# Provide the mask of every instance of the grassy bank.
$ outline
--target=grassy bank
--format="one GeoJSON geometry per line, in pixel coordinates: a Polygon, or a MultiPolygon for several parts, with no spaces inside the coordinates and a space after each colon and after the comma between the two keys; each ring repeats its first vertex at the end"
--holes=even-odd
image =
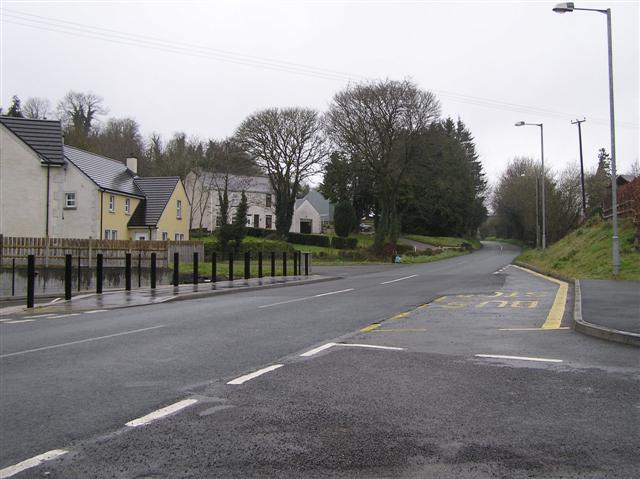
{"type": "MultiPolygon", "coordinates": [[[[593,219],[549,247],[545,253],[540,250],[531,249],[525,250],[518,260],[539,267],[546,271],[572,277],[594,279],[615,279],[612,273],[612,228],[610,222],[593,219]]],[[[630,219],[622,219],[619,224],[620,252],[621,260],[620,275],[616,278],[624,280],[640,280],[640,252],[633,247],[634,235],[634,225],[630,219]]]]}
{"type": "Polygon", "coordinates": [[[470,238],[445,237],[437,236],[429,236],[412,234],[410,235],[405,235],[402,237],[415,241],[438,247],[462,247],[464,243],[468,243],[475,249],[481,248],[481,244],[479,240],[470,238]]]}

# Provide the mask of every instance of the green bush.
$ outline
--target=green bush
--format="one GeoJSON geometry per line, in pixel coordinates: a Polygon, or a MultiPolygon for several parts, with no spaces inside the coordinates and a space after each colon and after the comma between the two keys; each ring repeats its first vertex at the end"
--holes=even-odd
{"type": "Polygon", "coordinates": [[[291,232],[286,234],[287,241],[291,243],[309,245],[326,247],[330,247],[331,244],[330,237],[322,235],[295,233],[291,232]]]}
{"type": "Polygon", "coordinates": [[[246,227],[246,232],[248,237],[249,236],[261,238],[265,238],[274,233],[275,231],[273,230],[261,228],[250,227],[246,227]]]}
{"type": "Polygon", "coordinates": [[[331,247],[337,249],[357,249],[358,239],[353,237],[345,238],[337,236],[331,238],[331,247]]]}
{"type": "Polygon", "coordinates": [[[336,234],[340,237],[345,238],[355,229],[357,220],[355,209],[350,201],[341,201],[336,204],[334,214],[334,226],[336,234]]]}

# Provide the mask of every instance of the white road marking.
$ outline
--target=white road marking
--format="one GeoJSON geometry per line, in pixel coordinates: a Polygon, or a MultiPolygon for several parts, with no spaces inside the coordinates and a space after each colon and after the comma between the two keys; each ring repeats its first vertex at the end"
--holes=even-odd
{"type": "Polygon", "coordinates": [[[14,324],[19,323],[30,322],[37,321],[33,319],[24,319],[22,320],[14,320],[4,321],[5,324],[14,324]]]}
{"type": "Polygon", "coordinates": [[[545,362],[560,363],[564,360],[556,359],[541,358],[531,357],[510,356],[506,355],[493,355],[479,354],[475,354],[476,357],[486,358],[505,359],[509,359],[527,361],[534,361],[545,362]]]}
{"type": "Polygon", "coordinates": [[[173,404],[157,410],[144,416],[126,423],[126,426],[131,427],[139,427],[150,423],[156,420],[175,413],[197,402],[197,399],[186,399],[173,404]]]}
{"type": "Polygon", "coordinates": [[[89,294],[85,294],[74,296],[73,295],[73,299],[77,300],[89,297],[96,295],[96,293],[87,293],[89,294]]]}
{"type": "Polygon", "coordinates": [[[414,274],[409,276],[400,278],[393,280],[388,281],[380,283],[381,285],[388,284],[416,277],[418,276],[418,274],[414,274]]]}
{"type": "Polygon", "coordinates": [[[54,299],[49,303],[52,304],[53,304],[61,300],[62,298],[59,297],[54,299]]]}
{"type": "Polygon", "coordinates": [[[92,314],[104,312],[105,312],[109,311],[105,309],[99,309],[97,310],[85,311],[84,314],[92,314]]]}
{"type": "Polygon", "coordinates": [[[55,316],[55,313],[50,313],[48,314],[43,314],[31,316],[25,316],[25,319],[32,319],[48,317],[55,316]]]}
{"type": "Polygon", "coordinates": [[[0,359],[20,355],[41,351],[59,348],[63,347],[106,339],[131,334],[152,330],[165,327],[165,324],[151,327],[134,330],[126,331],[109,335],[91,338],[48,346],[26,350],[2,355],[0,355],[0,359]]]}
{"type": "Polygon", "coordinates": [[[152,301],[153,304],[162,303],[170,300],[175,298],[177,296],[175,295],[171,296],[169,296],[165,298],[157,299],[152,301]]]}
{"type": "Polygon", "coordinates": [[[67,453],[68,451],[60,449],[55,449],[33,457],[19,463],[0,470],[0,479],[5,479],[25,470],[39,465],[46,461],[54,459],[67,453]]]}
{"type": "Polygon", "coordinates": [[[56,315],[48,317],[47,319],[57,319],[75,316],[79,316],[81,314],[79,313],[72,313],[68,314],[56,315]]]}
{"type": "Polygon", "coordinates": [[[13,321],[13,318],[3,318],[5,319],[0,319],[0,323],[5,322],[13,321]]]}
{"type": "Polygon", "coordinates": [[[302,357],[309,357],[314,355],[320,352],[336,345],[336,343],[330,342],[301,354],[299,355],[302,357]]]}
{"type": "Polygon", "coordinates": [[[239,385],[250,380],[260,376],[266,373],[274,370],[279,368],[283,366],[283,364],[277,364],[258,370],[254,372],[237,378],[226,383],[232,385],[239,385]]]}
{"type": "Polygon", "coordinates": [[[375,349],[392,350],[406,350],[406,348],[399,347],[383,346],[367,344],[351,343],[337,343],[336,345],[340,346],[353,347],[371,348],[375,349]]]}
{"type": "Polygon", "coordinates": [[[264,308],[270,307],[302,301],[315,298],[331,295],[352,291],[355,289],[353,288],[347,289],[318,294],[316,295],[299,298],[279,302],[265,305],[259,306],[259,309],[264,308]]]}

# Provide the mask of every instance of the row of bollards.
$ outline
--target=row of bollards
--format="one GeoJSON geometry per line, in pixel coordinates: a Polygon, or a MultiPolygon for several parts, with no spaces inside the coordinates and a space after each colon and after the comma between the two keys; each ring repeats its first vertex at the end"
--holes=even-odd
{"type": "MultiPolygon", "coordinates": [[[[28,255],[27,270],[27,307],[31,309],[34,305],[35,287],[35,255],[28,255]]],[[[65,258],[64,284],[65,300],[72,300],[72,272],[73,256],[68,253],[65,258]]],[[[309,276],[309,254],[296,251],[292,257],[294,275],[303,275],[303,256],[304,254],[304,275],[309,276]]],[[[104,260],[102,254],[97,254],[96,261],[96,293],[101,294],[103,290],[103,268],[104,260]]],[[[125,291],[131,291],[132,260],[131,253],[125,253],[125,291]]],[[[150,288],[155,290],[157,283],[157,253],[151,253],[150,260],[150,288]]],[[[180,259],[179,253],[175,252],[173,260],[173,275],[172,282],[173,286],[178,286],[180,277],[179,270],[180,259]]],[[[218,255],[213,251],[211,261],[211,283],[217,283],[218,255]]],[[[244,279],[248,281],[251,277],[251,255],[248,251],[244,253],[244,279]]],[[[197,285],[199,281],[199,253],[193,252],[193,284],[197,285]]],[[[229,270],[228,275],[229,281],[234,281],[234,254],[229,252],[228,259],[229,270]]],[[[276,252],[270,252],[270,277],[276,277],[276,252]]],[[[257,257],[258,265],[258,278],[264,278],[263,265],[263,253],[259,252],[257,257]]],[[[287,252],[282,252],[282,276],[287,276],[287,252]]],[[[138,287],[141,287],[141,258],[139,254],[138,263],[138,287]]],[[[80,274],[78,273],[78,290],[80,290],[81,282],[80,274]]],[[[81,270],[78,263],[78,272],[81,270]]]]}

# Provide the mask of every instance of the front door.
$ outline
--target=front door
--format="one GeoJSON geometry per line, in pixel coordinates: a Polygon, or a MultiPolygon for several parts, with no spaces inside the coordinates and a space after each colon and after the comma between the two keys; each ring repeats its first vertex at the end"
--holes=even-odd
{"type": "Polygon", "coordinates": [[[312,220],[300,220],[300,233],[307,234],[311,234],[312,232],[312,220]]]}

